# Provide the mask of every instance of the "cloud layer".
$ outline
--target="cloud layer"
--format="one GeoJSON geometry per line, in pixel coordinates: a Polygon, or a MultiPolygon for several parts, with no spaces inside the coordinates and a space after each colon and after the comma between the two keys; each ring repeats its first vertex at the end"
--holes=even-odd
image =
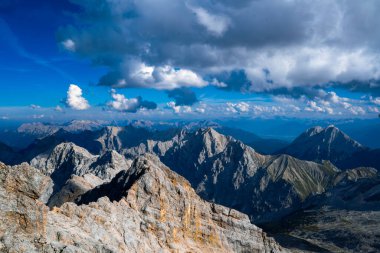
{"type": "Polygon", "coordinates": [[[223,84],[222,76],[231,76],[230,84],[226,88],[251,92],[269,92],[284,88],[324,86],[332,84],[354,90],[379,91],[380,85],[367,85],[380,79],[380,22],[378,16],[380,9],[380,2],[376,0],[353,1],[337,0],[306,1],[296,0],[286,1],[280,0],[266,1],[262,0],[226,1],[198,0],[186,1],[164,0],[100,0],[96,2],[71,0],[82,7],[83,13],[78,14],[78,23],[61,29],[58,35],[59,41],[64,48],[83,57],[91,59],[94,64],[105,66],[111,71],[100,79],[99,84],[116,87],[147,87],[159,89],[173,89],[183,87],[203,87],[212,83],[223,84]],[[241,73],[245,73],[247,81],[241,80],[241,73]],[[240,82],[240,88],[233,78],[237,77],[240,82]]]}

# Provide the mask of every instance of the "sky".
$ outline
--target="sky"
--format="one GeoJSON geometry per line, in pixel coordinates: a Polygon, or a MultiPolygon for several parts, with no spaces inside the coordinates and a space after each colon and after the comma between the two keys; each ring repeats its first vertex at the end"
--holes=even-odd
{"type": "Polygon", "coordinates": [[[380,2],[376,0],[301,0],[63,0],[0,0],[0,120],[6,121],[14,119],[49,120],[80,118],[107,119],[201,119],[273,117],[286,117],[320,119],[378,118],[380,111],[380,25],[380,2]]]}

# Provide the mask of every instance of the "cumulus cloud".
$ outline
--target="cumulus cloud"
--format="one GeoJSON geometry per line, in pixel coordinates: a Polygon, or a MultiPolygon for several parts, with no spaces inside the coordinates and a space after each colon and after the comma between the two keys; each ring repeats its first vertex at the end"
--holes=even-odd
{"type": "Polygon", "coordinates": [[[102,77],[99,82],[99,85],[109,86],[117,88],[132,87],[152,88],[162,90],[169,90],[184,87],[203,87],[207,85],[207,82],[203,80],[201,76],[191,70],[183,69],[176,69],[168,65],[154,67],[156,66],[149,66],[142,62],[134,59],[135,60],[130,60],[124,63],[122,69],[108,73],[102,77]]]}
{"type": "Polygon", "coordinates": [[[69,88],[67,92],[66,105],[71,108],[75,110],[85,110],[89,108],[90,108],[90,106],[88,102],[82,95],[82,89],[78,86],[74,84],[70,84],[69,88]]]}
{"type": "Polygon", "coordinates": [[[117,91],[113,89],[111,91],[111,95],[113,99],[112,101],[108,102],[108,106],[113,109],[118,111],[135,113],[140,109],[145,109],[152,110],[157,108],[157,104],[153,102],[144,100],[140,97],[127,99],[123,94],[119,94],[115,92],[117,91]]]}
{"type": "Polygon", "coordinates": [[[189,106],[177,106],[175,102],[173,101],[166,103],[167,108],[172,109],[174,113],[178,114],[183,113],[190,113],[192,112],[192,108],[189,106]]]}

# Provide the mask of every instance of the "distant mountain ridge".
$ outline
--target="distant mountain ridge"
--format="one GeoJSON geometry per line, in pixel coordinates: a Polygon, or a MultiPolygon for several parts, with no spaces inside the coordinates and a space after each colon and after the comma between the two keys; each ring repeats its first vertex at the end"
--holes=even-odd
{"type": "Polygon", "coordinates": [[[288,154],[300,159],[321,162],[324,160],[328,160],[341,169],[350,169],[358,167],[373,167],[380,170],[380,149],[371,149],[362,145],[331,124],[330,126],[323,128],[318,126],[309,129],[303,133],[285,148],[281,149],[275,153],[280,154],[288,154]]]}

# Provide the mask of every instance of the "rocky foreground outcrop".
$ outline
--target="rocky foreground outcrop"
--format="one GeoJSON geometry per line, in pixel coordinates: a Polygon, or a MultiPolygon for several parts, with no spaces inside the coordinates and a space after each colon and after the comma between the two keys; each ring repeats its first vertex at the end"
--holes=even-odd
{"type": "Polygon", "coordinates": [[[53,186],[51,179],[26,164],[13,167],[0,165],[0,252],[285,252],[282,248],[259,228],[251,224],[247,216],[232,209],[209,203],[200,199],[187,181],[166,167],[155,156],[147,155],[136,160],[128,171],[120,171],[113,180],[86,193],[76,201],[81,204],[65,203],[60,207],[55,207],[50,211],[45,204],[53,186]],[[113,191],[108,190],[113,187],[113,191]]]}
{"type": "Polygon", "coordinates": [[[44,176],[35,169],[26,164],[22,164],[18,166],[10,167],[0,164],[0,252],[41,252],[46,241],[46,236],[48,207],[44,204],[51,193],[53,189],[53,183],[49,177],[44,176]]]}

